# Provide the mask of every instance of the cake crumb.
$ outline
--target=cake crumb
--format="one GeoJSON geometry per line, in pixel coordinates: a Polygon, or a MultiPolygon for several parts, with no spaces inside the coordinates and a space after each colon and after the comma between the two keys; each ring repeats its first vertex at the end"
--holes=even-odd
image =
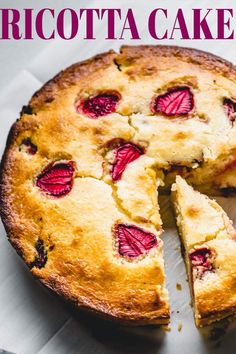
{"type": "Polygon", "coordinates": [[[182,290],[182,287],[180,283],[176,283],[176,289],[180,291],[182,290]]]}
{"type": "Polygon", "coordinates": [[[166,332],[170,332],[171,330],[171,328],[167,325],[162,325],[163,330],[166,332]]]}
{"type": "Polygon", "coordinates": [[[181,331],[183,326],[182,323],[179,323],[178,328],[178,332],[180,332],[181,331]]]}

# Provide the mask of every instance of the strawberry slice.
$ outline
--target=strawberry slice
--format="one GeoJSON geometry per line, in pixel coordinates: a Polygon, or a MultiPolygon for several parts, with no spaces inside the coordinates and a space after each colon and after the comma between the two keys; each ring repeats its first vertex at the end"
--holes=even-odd
{"type": "Polygon", "coordinates": [[[192,266],[194,279],[198,278],[201,279],[205,272],[214,271],[213,264],[213,263],[215,256],[214,252],[208,248],[206,247],[201,247],[203,248],[199,248],[191,250],[189,255],[191,264],[192,266]]]}
{"type": "Polygon", "coordinates": [[[115,150],[115,159],[111,173],[113,181],[121,180],[120,179],[127,165],[141,156],[144,152],[142,149],[134,144],[130,143],[126,143],[115,150]]]}
{"type": "Polygon", "coordinates": [[[235,121],[236,117],[235,112],[236,114],[236,101],[230,100],[232,99],[225,98],[223,102],[223,106],[226,114],[228,118],[232,123],[232,125],[235,121]]]}
{"type": "Polygon", "coordinates": [[[44,192],[49,195],[56,197],[64,196],[69,193],[72,188],[73,180],[73,175],[75,170],[73,161],[68,162],[62,162],[52,163],[47,166],[38,176],[36,181],[36,185],[44,192]]]}
{"type": "Polygon", "coordinates": [[[159,112],[167,116],[180,116],[189,114],[193,110],[194,106],[194,101],[193,94],[190,89],[190,88],[186,86],[176,87],[170,89],[165,93],[156,97],[153,104],[152,109],[153,112],[159,112]]]}
{"type": "Polygon", "coordinates": [[[134,225],[122,224],[117,224],[115,227],[115,235],[118,242],[118,250],[120,255],[127,257],[131,259],[135,258],[143,254],[146,254],[149,250],[158,245],[157,239],[155,235],[148,231],[146,231],[134,225]]]}
{"type": "Polygon", "coordinates": [[[78,113],[83,113],[89,117],[95,119],[99,117],[105,116],[111,113],[115,112],[118,103],[120,99],[120,95],[118,93],[108,92],[106,93],[102,93],[92,97],[86,100],[83,100],[76,104],[76,109],[78,113]]]}
{"type": "Polygon", "coordinates": [[[197,265],[208,266],[208,260],[210,257],[210,250],[207,248],[201,248],[194,251],[190,254],[190,258],[192,265],[197,266],[197,265]]]}

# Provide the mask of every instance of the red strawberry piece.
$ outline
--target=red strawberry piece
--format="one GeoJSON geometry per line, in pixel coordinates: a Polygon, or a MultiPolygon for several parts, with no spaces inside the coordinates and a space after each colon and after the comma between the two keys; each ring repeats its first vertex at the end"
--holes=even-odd
{"type": "Polygon", "coordinates": [[[120,224],[115,225],[115,234],[118,244],[118,250],[120,255],[133,259],[143,254],[146,254],[149,250],[158,245],[157,239],[155,235],[148,231],[146,231],[134,225],[120,224]]]}
{"type": "Polygon", "coordinates": [[[194,278],[199,278],[201,279],[203,275],[206,271],[214,271],[213,266],[213,262],[215,257],[214,253],[210,249],[206,247],[201,247],[203,248],[193,249],[190,253],[190,260],[193,270],[194,278]]]}
{"type": "Polygon", "coordinates": [[[44,267],[47,261],[47,252],[45,251],[44,244],[43,240],[39,239],[38,240],[35,246],[37,253],[35,260],[31,263],[30,267],[36,267],[40,269],[44,267]]]}
{"type": "Polygon", "coordinates": [[[73,180],[73,175],[75,170],[74,166],[74,162],[70,161],[71,162],[59,162],[48,165],[38,176],[36,181],[36,185],[44,192],[49,195],[57,197],[64,196],[69,193],[72,188],[73,180]]]}
{"type": "Polygon", "coordinates": [[[192,111],[194,107],[194,101],[193,94],[188,86],[184,86],[182,87],[175,87],[170,89],[165,93],[156,97],[153,104],[152,109],[153,112],[159,112],[167,116],[173,116],[186,115],[192,111]]]}
{"type": "Polygon", "coordinates": [[[112,169],[111,173],[113,181],[116,181],[120,179],[127,165],[141,156],[144,152],[141,148],[131,143],[127,143],[123,145],[122,145],[115,150],[115,158],[112,169]]]}
{"type": "Polygon", "coordinates": [[[36,154],[37,150],[37,146],[32,143],[30,139],[31,138],[27,138],[23,140],[20,148],[22,151],[22,149],[29,154],[32,155],[36,154]]]}
{"type": "Polygon", "coordinates": [[[230,99],[226,98],[225,98],[223,102],[223,106],[226,114],[229,120],[233,123],[234,123],[236,118],[235,114],[236,110],[236,102],[230,99]]]}
{"type": "Polygon", "coordinates": [[[120,99],[120,95],[117,93],[108,92],[106,93],[102,93],[85,100],[80,101],[78,105],[76,105],[77,112],[81,112],[91,118],[96,119],[99,117],[105,116],[111,113],[115,112],[118,103],[120,99]]]}
{"type": "Polygon", "coordinates": [[[194,252],[190,254],[190,259],[193,266],[198,265],[207,266],[208,264],[208,260],[210,257],[210,250],[207,248],[201,248],[194,251],[194,252]]]}

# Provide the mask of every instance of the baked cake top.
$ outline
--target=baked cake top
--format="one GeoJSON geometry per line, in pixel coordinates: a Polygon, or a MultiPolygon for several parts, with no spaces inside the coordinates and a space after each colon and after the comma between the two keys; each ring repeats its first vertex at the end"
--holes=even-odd
{"type": "Polygon", "coordinates": [[[159,321],[165,322],[169,316],[167,293],[164,287],[164,271],[162,254],[161,223],[157,202],[157,188],[178,172],[195,184],[215,186],[213,177],[230,169],[231,181],[227,187],[236,187],[236,182],[231,172],[235,162],[235,149],[236,69],[230,63],[206,53],[190,49],[159,46],[139,46],[135,47],[122,47],[120,54],[111,51],[70,67],[58,75],[35,94],[27,106],[23,108],[21,117],[11,129],[2,163],[1,182],[1,214],[11,242],[34,273],[47,285],[59,293],[81,305],[123,320],[135,320],[148,323],[159,321]]]}

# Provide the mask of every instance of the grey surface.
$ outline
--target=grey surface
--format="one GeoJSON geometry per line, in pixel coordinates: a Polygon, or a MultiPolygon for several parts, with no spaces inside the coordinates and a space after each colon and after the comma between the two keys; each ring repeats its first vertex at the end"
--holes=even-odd
{"type": "MultiPolygon", "coordinates": [[[[234,353],[236,328],[235,321],[230,325],[223,339],[220,347],[213,341],[206,340],[202,332],[197,330],[194,325],[188,287],[184,265],[180,253],[179,242],[170,208],[168,199],[162,198],[161,203],[165,230],[164,241],[167,276],[167,286],[170,292],[170,298],[172,311],[171,332],[164,332],[161,328],[133,329],[113,326],[105,322],[77,313],[49,292],[33,279],[22,262],[8,243],[2,225],[0,231],[0,347],[18,354],[76,354],[105,353],[110,354],[117,353],[180,354],[191,351],[191,354],[209,354],[234,353]],[[176,291],[176,282],[182,284],[182,291],[176,291]],[[179,333],[178,328],[181,323],[184,328],[179,333]]],[[[0,42],[0,155],[3,151],[8,130],[17,117],[22,106],[41,85],[63,68],[74,62],[84,59],[94,54],[113,48],[117,50],[120,45],[126,43],[138,44],[143,43],[156,43],[144,35],[146,31],[144,17],[155,7],[166,7],[174,13],[179,6],[189,13],[188,22],[191,23],[191,10],[192,6],[205,8],[213,7],[212,1],[193,1],[181,0],[154,1],[112,1],[102,0],[88,3],[92,7],[95,2],[97,7],[127,7],[127,3],[134,8],[143,37],[142,41],[106,41],[102,39],[104,28],[100,23],[96,25],[97,40],[93,41],[74,40],[69,42],[59,41],[48,42],[37,40],[30,42],[0,42]]],[[[165,43],[189,46],[207,50],[235,62],[235,50],[232,41],[176,41],[165,41],[165,43]]],[[[87,1],[62,1],[41,0],[40,2],[27,0],[19,1],[7,1],[1,0],[1,5],[23,7],[51,7],[82,7],[87,1]]],[[[220,202],[236,223],[235,202],[233,198],[226,199],[220,198],[220,202]]],[[[234,1],[225,0],[221,6],[228,7],[235,7],[234,1]]]]}

